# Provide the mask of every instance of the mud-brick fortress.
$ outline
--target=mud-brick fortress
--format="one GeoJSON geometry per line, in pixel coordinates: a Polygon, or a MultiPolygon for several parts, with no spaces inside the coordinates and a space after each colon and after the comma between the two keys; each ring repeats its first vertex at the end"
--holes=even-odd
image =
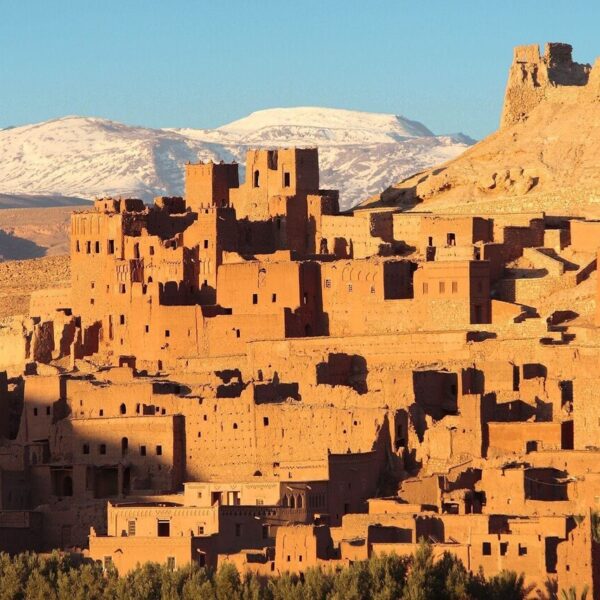
{"type": "MultiPolygon", "coordinates": [[[[185,164],[185,197],[158,197],[151,207],[136,199],[101,198],[90,210],[73,214],[71,225],[72,287],[34,293],[29,317],[2,326],[0,339],[0,503],[0,551],[72,549],[125,573],[141,561],[152,560],[176,567],[192,562],[213,566],[226,562],[266,575],[322,565],[338,567],[382,553],[412,554],[421,537],[432,543],[436,553],[452,552],[469,568],[491,576],[506,568],[521,573],[540,591],[590,584],[595,599],[600,595],[600,420],[596,258],[600,242],[600,220],[571,204],[563,212],[528,209],[532,202],[497,201],[495,211],[456,201],[453,210],[425,202],[408,207],[381,199],[340,214],[337,191],[320,190],[317,149],[250,150],[242,184],[236,164],[185,164]]],[[[530,47],[516,49],[501,130],[520,126],[541,96],[545,84],[555,99],[562,86],[585,94],[594,72],[573,63],[564,45],[549,45],[544,56],[530,47]]],[[[498,194],[495,184],[480,193],[498,194]]],[[[514,181],[511,173],[494,181],[514,181]]]]}

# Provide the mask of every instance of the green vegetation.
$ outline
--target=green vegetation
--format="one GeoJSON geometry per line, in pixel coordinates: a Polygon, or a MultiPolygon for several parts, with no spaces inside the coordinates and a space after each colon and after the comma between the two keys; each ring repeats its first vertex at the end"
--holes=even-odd
{"type": "MultiPolygon", "coordinates": [[[[486,580],[482,574],[469,574],[460,560],[447,552],[438,560],[434,560],[432,546],[422,543],[413,557],[400,557],[393,555],[375,557],[339,570],[309,569],[302,577],[287,574],[272,578],[263,578],[252,575],[241,576],[233,565],[225,565],[216,572],[193,566],[173,571],[154,563],[146,563],[124,577],[119,577],[115,571],[106,573],[99,564],[57,553],[46,556],[23,554],[11,558],[6,554],[0,554],[0,600],[264,600],[523,600],[530,591],[525,585],[523,576],[510,572],[503,572],[486,580]]],[[[574,598],[574,589],[564,593],[565,598],[574,598]]]]}

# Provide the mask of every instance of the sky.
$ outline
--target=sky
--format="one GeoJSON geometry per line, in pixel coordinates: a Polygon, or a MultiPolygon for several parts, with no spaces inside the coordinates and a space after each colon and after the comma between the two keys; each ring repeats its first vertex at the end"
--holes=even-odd
{"type": "Polygon", "coordinates": [[[592,63],[600,52],[600,1],[466,0],[211,0],[0,0],[0,128],[37,122],[69,115],[96,116],[148,127],[213,128],[267,107],[318,106],[398,114],[422,122],[437,134],[463,132],[480,139],[497,128],[513,45],[559,41],[573,44],[575,61],[592,63]]]}

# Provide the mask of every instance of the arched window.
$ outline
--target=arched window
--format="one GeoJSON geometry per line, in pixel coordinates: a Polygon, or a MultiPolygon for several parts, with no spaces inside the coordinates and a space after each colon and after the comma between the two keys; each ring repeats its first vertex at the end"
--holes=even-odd
{"type": "Polygon", "coordinates": [[[127,437],[123,437],[121,441],[121,446],[122,454],[123,456],[127,454],[128,448],[128,439],[127,437]]]}
{"type": "Polygon", "coordinates": [[[125,403],[122,403],[120,406],[120,413],[121,415],[125,415],[127,411],[125,403]]]}
{"type": "Polygon", "coordinates": [[[259,175],[259,170],[255,170],[254,172],[253,187],[258,188],[259,186],[259,179],[260,173],[259,175]]]}

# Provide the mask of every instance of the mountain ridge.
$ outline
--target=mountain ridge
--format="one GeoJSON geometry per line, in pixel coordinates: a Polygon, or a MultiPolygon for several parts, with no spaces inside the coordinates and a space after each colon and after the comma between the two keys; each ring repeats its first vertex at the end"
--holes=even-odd
{"type": "Polygon", "coordinates": [[[437,136],[421,123],[396,115],[314,107],[265,109],[214,129],[170,128],[154,128],[131,125],[100,117],[69,115],[46,121],[0,130],[0,192],[13,197],[38,195],[46,197],[56,195],[83,198],[108,195],[138,196],[147,201],[158,195],[177,195],[183,192],[183,164],[189,160],[237,161],[241,165],[242,177],[246,150],[251,147],[280,146],[319,146],[323,188],[340,188],[342,208],[348,208],[383,188],[399,176],[405,176],[458,155],[470,145],[471,140],[463,134],[437,136]]]}

